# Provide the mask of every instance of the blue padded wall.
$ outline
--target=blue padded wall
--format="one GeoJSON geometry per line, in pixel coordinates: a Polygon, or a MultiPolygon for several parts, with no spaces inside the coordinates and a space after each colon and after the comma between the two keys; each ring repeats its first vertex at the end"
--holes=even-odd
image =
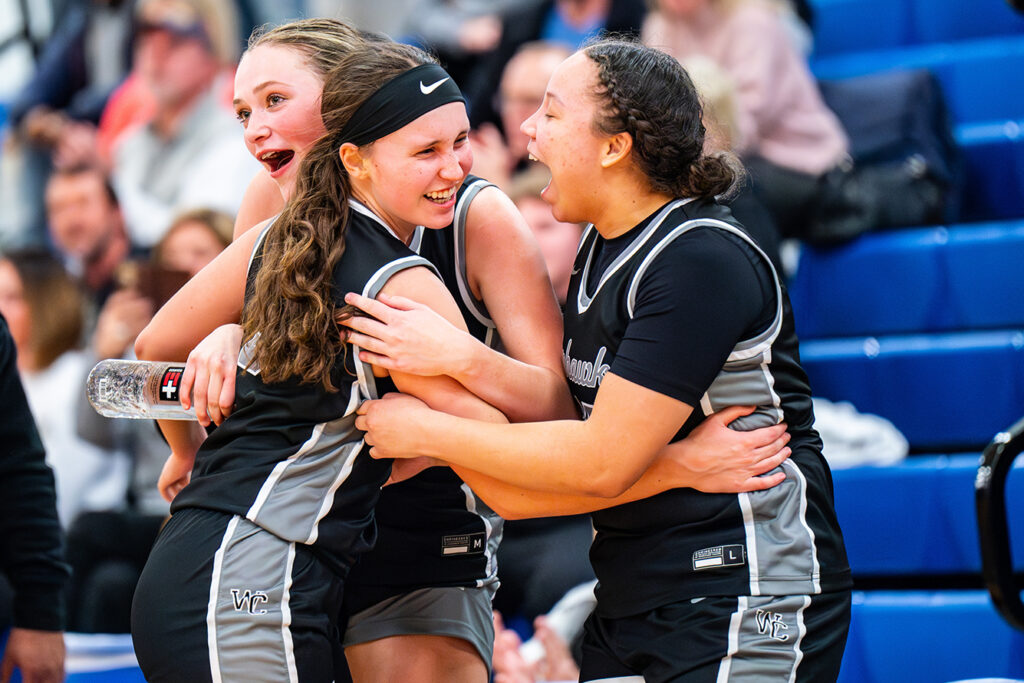
{"type": "Polygon", "coordinates": [[[965,185],[962,199],[961,218],[968,221],[1001,218],[1024,217],[1024,120],[1011,120],[960,125],[956,131],[956,138],[962,153],[965,170],[965,185]]]}
{"type": "Polygon", "coordinates": [[[958,41],[986,37],[1024,34],[1024,17],[1014,12],[1003,0],[977,0],[969,3],[962,0],[813,0],[815,45],[815,56],[907,46],[928,43],[958,41]]]}
{"type": "Polygon", "coordinates": [[[812,60],[812,70],[819,79],[838,79],[898,68],[927,68],[933,71],[941,84],[954,122],[960,123],[1019,118],[1024,108],[1024,36],[1016,35],[1008,37],[995,37],[952,43],[939,43],[822,57],[812,60]]]}
{"type": "Polygon", "coordinates": [[[1024,296],[1015,296],[1024,284],[1020,266],[1024,263],[1024,220],[958,226],[953,229],[938,227],[874,233],[837,248],[804,247],[789,289],[800,339],[954,331],[973,329],[1024,327],[1024,296]]]}
{"type": "Polygon", "coordinates": [[[814,394],[835,401],[849,401],[862,412],[878,414],[891,420],[916,450],[947,451],[980,450],[1001,430],[1014,423],[1024,414],[1024,330],[999,331],[850,339],[809,340],[801,344],[801,356],[814,394]]]}
{"type": "MultiPolygon", "coordinates": [[[[979,461],[978,454],[914,456],[899,464],[881,467],[869,466],[833,470],[836,509],[854,576],[915,576],[978,573],[982,570],[974,502],[974,483],[979,461]]],[[[1019,459],[1008,478],[1006,492],[1007,509],[1015,566],[1024,572],[1024,459],[1019,459]]]]}
{"type": "Polygon", "coordinates": [[[941,683],[966,679],[996,677],[1024,678],[1024,634],[1015,631],[1000,618],[987,593],[980,591],[945,591],[941,592],[875,592],[854,594],[851,627],[838,683],[941,683]]]}

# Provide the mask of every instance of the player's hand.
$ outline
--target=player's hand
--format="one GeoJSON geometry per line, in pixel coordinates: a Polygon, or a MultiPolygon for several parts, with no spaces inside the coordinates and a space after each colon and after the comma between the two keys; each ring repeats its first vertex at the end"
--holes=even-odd
{"type": "Polygon", "coordinates": [[[376,299],[369,298],[350,292],[344,300],[372,317],[354,316],[342,322],[349,331],[347,341],[360,347],[359,357],[363,361],[386,369],[420,376],[457,375],[461,365],[470,355],[465,349],[466,341],[472,339],[468,334],[457,328],[427,306],[402,297],[382,294],[376,299]]]}
{"type": "Polygon", "coordinates": [[[236,324],[226,324],[217,328],[199,343],[188,356],[179,391],[182,406],[187,410],[194,400],[196,417],[205,428],[212,423],[219,425],[232,411],[235,395],[235,377],[237,362],[243,334],[241,326],[236,324]]]}
{"type": "Polygon", "coordinates": [[[21,674],[21,678],[24,683],[61,683],[64,679],[65,646],[63,633],[12,627],[6,646],[0,668],[0,683],[8,683],[16,667],[21,674]]]}
{"type": "Polygon", "coordinates": [[[691,487],[707,493],[729,493],[746,492],[767,489],[780,483],[786,478],[783,471],[774,472],[792,453],[787,445],[790,438],[784,423],[749,431],[732,430],[727,426],[738,418],[752,413],[755,408],[735,406],[724,409],[709,416],[682,441],[668,445],[661,453],[655,463],[662,475],[680,487],[691,487]]]}
{"type": "Polygon", "coordinates": [[[376,459],[391,458],[409,459],[419,457],[423,451],[420,447],[420,439],[424,430],[418,427],[429,425],[433,412],[425,403],[414,397],[398,393],[388,393],[382,399],[366,401],[359,406],[355,426],[366,433],[365,438],[366,443],[371,446],[370,455],[376,459]],[[410,429],[410,425],[416,425],[417,429],[410,429]]]}
{"type": "Polygon", "coordinates": [[[169,504],[176,496],[189,482],[194,463],[194,457],[189,458],[172,453],[165,462],[158,483],[158,489],[161,495],[169,504]]]}

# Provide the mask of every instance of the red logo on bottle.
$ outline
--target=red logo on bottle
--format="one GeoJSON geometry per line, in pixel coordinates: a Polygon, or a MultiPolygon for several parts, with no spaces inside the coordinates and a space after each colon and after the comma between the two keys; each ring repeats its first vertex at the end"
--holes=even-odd
{"type": "Polygon", "coordinates": [[[184,367],[169,367],[162,375],[160,383],[159,400],[163,402],[173,402],[177,403],[179,400],[179,386],[184,367]]]}

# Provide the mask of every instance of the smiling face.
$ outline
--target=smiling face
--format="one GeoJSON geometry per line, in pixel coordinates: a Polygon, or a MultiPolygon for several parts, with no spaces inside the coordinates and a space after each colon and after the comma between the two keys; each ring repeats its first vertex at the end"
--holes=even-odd
{"type": "Polygon", "coordinates": [[[326,132],[320,114],[320,105],[323,83],[321,76],[308,63],[305,56],[299,49],[266,43],[253,49],[243,56],[236,71],[234,109],[245,130],[244,139],[248,150],[264,167],[278,184],[284,196],[289,197],[293,189],[300,161],[316,140],[326,132]]]}
{"type": "Polygon", "coordinates": [[[597,68],[583,52],[578,52],[563,62],[555,71],[550,81],[541,107],[522,124],[522,131],[531,139],[528,148],[531,155],[549,168],[553,179],[541,195],[552,207],[552,212],[557,220],[567,222],[595,222],[595,209],[606,200],[601,189],[601,150],[607,139],[595,130],[593,123],[598,104],[592,93],[597,89],[597,68]]]}
{"type": "MultiPolygon", "coordinates": [[[[358,150],[361,161],[357,170],[350,168],[354,194],[393,228],[400,237],[407,238],[418,224],[436,230],[452,223],[457,191],[471,168],[473,159],[468,139],[469,122],[465,106],[462,102],[452,102],[424,114],[402,128],[358,150]]],[[[343,158],[346,149],[355,152],[355,147],[348,143],[342,147],[343,158]]]]}

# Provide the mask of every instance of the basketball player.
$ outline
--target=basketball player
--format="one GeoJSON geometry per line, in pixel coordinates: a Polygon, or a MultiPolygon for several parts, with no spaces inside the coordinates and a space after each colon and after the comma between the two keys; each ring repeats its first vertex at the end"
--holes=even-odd
{"type": "Polygon", "coordinates": [[[149,681],[333,681],[338,639],[335,617],[340,611],[346,575],[358,554],[374,544],[373,509],[391,465],[365,457],[361,436],[353,427],[358,400],[392,388],[411,392],[433,404],[486,419],[506,418],[447,377],[426,378],[380,370],[358,361],[355,348],[345,344],[336,318],[344,313],[340,294],[354,288],[372,297],[384,291],[411,296],[441,312],[452,324],[462,325],[460,314],[432,265],[405,245],[420,226],[443,227],[452,221],[456,189],[465,175],[460,159],[467,147],[468,123],[463,98],[446,73],[421,51],[395,43],[349,52],[323,89],[324,135],[310,148],[297,176],[293,199],[278,218],[242,236],[161,310],[136,342],[140,359],[160,357],[162,339],[198,316],[197,327],[236,319],[241,309],[247,345],[236,379],[239,397],[237,408],[208,439],[196,423],[180,422],[163,428],[173,451],[167,468],[191,472],[191,482],[174,499],[171,518],[158,539],[137,588],[133,610],[133,640],[141,668],[149,681]],[[389,173],[387,153],[368,144],[385,136],[391,139],[386,151],[416,152],[397,174],[389,173]],[[190,302],[216,285],[221,296],[198,311],[190,302]],[[412,99],[420,81],[436,85],[412,99]]]}
{"type": "MultiPolygon", "coordinates": [[[[351,617],[345,639],[357,680],[486,680],[491,652],[490,598],[496,586],[493,552],[501,522],[449,470],[437,468],[398,485],[386,487],[377,508],[380,530],[376,549],[363,558],[347,579],[346,601],[351,617]]],[[[418,343],[399,359],[409,371],[424,375],[449,374],[515,419],[542,419],[573,415],[561,367],[561,324],[544,266],[520,216],[500,191],[470,175],[458,188],[453,223],[442,230],[415,231],[409,242],[436,265],[470,327],[453,338],[446,334],[459,328],[433,319],[422,320],[418,343]],[[422,348],[426,329],[436,330],[445,354],[422,348]],[[449,359],[453,356],[474,372],[460,374],[449,359]],[[507,356],[494,352],[499,331],[507,356]]],[[[288,180],[298,168],[319,121],[319,112],[306,103],[318,97],[324,71],[317,64],[342,57],[344,50],[331,51],[325,35],[336,31],[323,20],[308,20],[279,27],[252,41],[236,77],[236,108],[246,127],[246,139],[254,155],[266,157],[267,173],[254,182],[238,219],[241,235],[249,222],[274,214],[291,191],[288,180]]],[[[734,413],[726,413],[704,427],[711,447],[696,438],[673,448],[692,469],[660,473],[656,486],[693,485],[704,487],[765,487],[782,480],[782,474],[754,478],[786,454],[781,427],[747,435],[723,428],[734,413]],[[723,450],[734,451],[731,457],[720,457],[723,450]]],[[[195,376],[197,413],[216,422],[231,411],[238,330],[225,328],[189,356],[187,377],[195,376]]],[[[185,478],[171,478],[168,493],[180,490],[185,478]]]]}
{"type": "MultiPolygon", "coordinates": [[[[675,60],[656,50],[623,41],[599,41],[568,58],[552,77],[542,107],[524,124],[532,154],[551,169],[552,181],[542,194],[559,220],[589,222],[576,259],[565,312],[564,356],[570,387],[586,420],[495,426],[439,413],[411,397],[391,396],[359,408],[374,457],[431,457],[448,463],[504,517],[592,512],[597,534],[590,554],[599,582],[597,608],[586,624],[581,681],[835,681],[849,624],[851,576],[833,506],[831,478],[814,429],[809,388],[799,362],[790,308],[780,280],[767,258],[715,197],[729,193],[741,171],[731,155],[704,156],[700,102],[689,78],[675,60]],[[787,421],[794,455],[781,465],[787,480],[772,489],[735,495],[713,495],[682,488],[605,509],[600,497],[612,499],[631,487],[665,445],[686,436],[712,410],[735,403],[756,403],[756,412],[737,421],[741,430],[787,421]]],[[[375,318],[350,322],[365,349],[387,355],[388,325],[400,324],[411,305],[385,297],[376,302],[354,294],[345,297],[375,318]]]]}

